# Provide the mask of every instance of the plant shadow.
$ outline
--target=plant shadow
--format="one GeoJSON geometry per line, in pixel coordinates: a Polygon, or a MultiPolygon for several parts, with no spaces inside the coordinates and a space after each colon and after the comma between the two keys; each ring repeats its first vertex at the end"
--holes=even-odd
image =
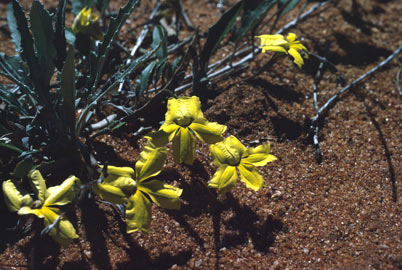
{"type": "Polygon", "coordinates": [[[269,248],[274,242],[276,233],[284,229],[284,225],[280,220],[275,218],[271,215],[267,215],[262,223],[260,219],[248,206],[240,205],[238,200],[234,198],[232,194],[228,194],[224,204],[235,212],[235,216],[224,223],[227,228],[235,231],[235,234],[227,234],[223,236],[221,246],[228,247],[234,247],[240,244],[247,243],[249,237],[251,239],[255,249],[262,252],[267,252],[269,248]]]}
{"type": "Polygon", "coordinates": [[[258,86],[262,88],[264,93],[281,100],[285,101],[289,103],[298,102],[302,100],[303,96],[303,94],[295,91],[285,86],[281,85],[272,84],[272,83],[259,77],[255,78],[251,78],[246,80],[247,83],[252,86],[258,86]]]}
{"type": "Polygon", "coordinates": [[[354,0],[352,2],[352,8],[351,12],[347,12],[344,10],[340,11],[345,21],[350,24],[361,30],[361,32],[367,35],[371,35],[372,33],[370,27],[379,27],[371,22],[363,20],[364,14],[365,12],[357,2],[358,1],[354,0]]]}
{"type": "Polygon", "coordinates": [[[340,48],[347,54],[343,56],[336,53],[329,53],[328,59],[335,64],[340,64],[357,66],[361,67],[378,61],[382,57],[386,57],[392,53],[389,49],[381,48],[369,44],[366,42],[354,42],[349,39],[346,35],[339,33],[334,32],[334,35],[340,48]]]}
{"type": "Polygon", "coordinates": [[[90,248],[93,255],[92,259],[94,263],[97,267],[97,269],[112,269],[111,264],[109,253],[106,244],[106,240],[104,236],[104,232],[108,233],[108,228],[109,228],[106,215],[99,207],[97,203],[93,199],[85,198],[80,204],[81,210],[81,220],[84,226],[85,234],[87,239],[90,244],[90,248]]]}
{"type": "Polygon", "coordinates": [[[59,244],[54,241],[49,235],[41,236],[41,231],[43,228],[43,220],[35,219],[31,225],[34,232],[34,234],[32,238],[27,245],[19,247],[24,254],[27,259],[27,269],[37,270],[40,269],[55,269],[59,264],[59,260],[60,248],[59,244]]]}
{"type": "MultiPolygon", "coordinates": [[[[371,107],[368,105],[365,99],[366,97],[358,92],[353,93],[363,104],[366,110],[368,116],[371,122],[377,131],[380,140],[383,147],[386,160],[388,165],[388,169],[390,178],[391,192],[391,197],[394,202],[398,202],[398,195],[396,175],[394,166],[392,162],[392,155],[389,149],[386,138],[385,137],[380,125],[376,119],[371,107]]],[[[383,104],[379,103],[377,105],[383,108],[383,104]]]]}

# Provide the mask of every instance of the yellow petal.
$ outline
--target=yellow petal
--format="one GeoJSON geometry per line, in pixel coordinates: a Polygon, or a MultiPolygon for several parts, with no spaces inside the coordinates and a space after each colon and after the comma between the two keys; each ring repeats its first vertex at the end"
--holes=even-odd
{"type": "Polygon", "coordinates": [[[189,127],[201,141],[211,144],[216,143],[223,140],[223,136],[222,135],[226,130],[227,126],[221,125],[216,122],[209,122],[205,119],[196,119],[189,127]]]}
{"type": "MultiPolygon", "coordinates": [[[[173,132],[173,134],[181,127],[173,122],[169,123],[170,122],[164,122],[160,128],[160,130],[161,130],[168,134],[169,138],[173,132]]],[[[171,141],[171,139],[168,140],[171,141]]]]}
{"type": "Polygon", "coordinates": [[[245,183],[247,187],[252,189],[256,191],[264,184],[264,180],[257,170],[257,168],[252,165],[248,164],[244,164],[242,163],[237,167],[240,173],[241,180],[245,183]]]}
{"type": "Polygon", "coordinates": [[[284,53],[286,54],[288,53],[286,49],[281,46],[275,46],[271,45],[269,46],[265,46],[261,47],[262,49],[262,53],[266,53],[265,52],[270,50],[276,52],[284,53]]]}
{"type": "Polygon", "coordinates": [[[133,169],[129,167],[125,167],[107,166],[107,177],[104,178],[103,181],[104,184],[116,187],[123,190],[125,193],[130,194],[134,194],[136,190],[136,183],[134,179],[135,175],[133,169]]]}
{"type": "Polygon", "coordinates": [[[182,127],[186,127],[190,125],[192,121],[198,118],[203,118],[203,114],[201,110],[201,104],[199,98],[195,96],[190,97],[181,97],[177,99],[175,98],[169,98],[167,108],[167,112],[165,116],[165,122],[170,123],[174,123],[182,127]]]}
{"type": "MultiPolygon", "coordinates": [[[[64,217],[62,217],[58,222],[55,227],[54,227],[50,230],[49,235],[60,244],[65,246],[71,243],[73,239],[75,239],[79,237],[76,233],[75,229],[71,223],[64,217]]],[[[47,226],[52,225],[59,217],[59,215],[54,212],[50,209],[46,208],[43,208],[42,211],[44,215],[44,225],[47,226]]]]}
{"type": "Polygon", "coordinates": [[[237,179],[236,167],[232,166],[222,165],[224,166],[219,167],[217,171],[215,173],[213,177],[208,184],[209,187],[213,188],[217,188],[218,190],[221,194],[225,194],[226,192],[230,191],[235,184],[237,179]]]}
{"type": "Polygon", "coordinates": [[[162,130],[157,130],[159,131],[154,131],[150,132],[143,137],[147,139],[156,147],[161,147],[166,145],[169,141],[169,133],[167,133],[162,130]]]}
{"type": "Polygon", "coordinates": [[[34,190],[37,195],[39,200],[42,202],[44,202],[46,195],[46,190],[47,190],[45,181],[39,170],[34,170],[29,172],[28,176],[31,180],[32,186],[34,190]]]}
{"type": "Polygon", "coordinates": [[[126,215],[125,219],[127,226],[127,233],[131,233],[136,231],[141,230],[145,232],[148,232],[151,222],[151,203],[141,191],[137,191],[135,194],[130,197],[127,204],[126,209],[125,215],[126,215]]]}
{"type": "Polygon", "coordinates": [[[300,70],[302,67],[302,66],[304,63],[303,59],[298,51],[292,48],[290,48],[288,52],[289,52],[289,54],[293,56],[294,60],[294,62],[298,67],[300,70]]]}
{"type": "Polygon", "coordinates": [[[276,157],[270,154],[270,145],[268,144],[264,144],[266,145],[261,145],[255,148],[251,148],[247,149],[247,152],[248,156],[242,159],[240,163],[246,163],[251,164],[255,166],[264,166],[269,162],[271,162],[277,159],[276,157]]]}
{"type": "Polygon", "coordinates": [[[41,210],[42,209],[31,209],[30,207],[26,206],[24,207],[23,207],[18,211],[18,215],[22,215],[33,214],[40,218],[43,218],[44,216],[41,210]]]}
{"type": "Polygon", "coordinates": [[[33,201],[29,194],[22,195],[11,180],[7,180],[2,183],[2,187],[4,198],[6,205],[11,212],[15,212],[19,210],[21,207],[25,206],[29,206],[31,205],[33,201]]]}
{"type": "Polygon", "coordinates": [[[166,160],[168,149],[160,147],[155,148],[152,144],[146,144],[144,150],[139,154],[139,159],[136,163],[135,168],[137,181],[140,182],[148,178],[159,174],[166,160]]]}
{"type": "Polygon", "coordinates": [[[148,195],[154,203],[160,207],[168,209],[176,209],[176,210],[180,209],[180,203],[179,198],[181,195],[183,190],[179,188],[166,184],[165,184],[158,180],[151,180],[153,181],[142,182],[139,189],[148,195]]]}
{"type": "Polygon", "coordinates": [[[255,37],[260,38],[261,42],[261,45],[283,45],[288,44],[283,35],[277,34],[273,35],[263,35],[257,36],[255,37]]]}
{"type": "Polygon", "coordinates": [[[65,205],[71,202],[78,193],[79,191],[80,180],[76,177],[75,176],[71,176],[65,180],[61,185],[51,187],[47,189],[46,198],[46,199],[44,203],[46,205],[65,205]]]}
{"type": "Polygon", "coordinates": [[[86,34],[99,40],[103,40],[103,33],[98,21],[99,17],[93,13],[91,8],[87,8],[85,7],[78,13],[74,20],[72,27],[72,31],[77,34],[77,33],[81,33],[86,34]]]}
{"type": "Polygon", "coordinates": [[[97,183],[92,186],[93,191],[103,200],[108,201],[112,203],[119,204],[121,204],[127,201],[127,199],[131,194],[123,192],[125,191],[115,186],[114,186],[102,183],[97,183]]]}
{"type": "Polygon", "coordinates": [[[286,40],[290,43],[294,42],[296,39],[296,34],[292,33],[289,33],[286,38],[286,40]]]}
{"type": "Polygon", "coordinates": [[[192,165],[195,157],[195,138],[193,134],[187,129],[189,128],[180,128],[178,132],[176,134],[173,140],[172,147],[173,145],[173,154],[175,163],[179,164],[183,162],[188,165],[192,165]]]}
{"type": "MultiPolygon", "coordinates": [[[[107,171],[108,175],[122,176],[126,177],[130,177],[134,176],[134,170],[130,167],[123,167],[111,166],[107,166],[107,171]]],[[[101,166],[102,168],[104,167],[102,166],[101,166]]]]}
{"type": "Polygon", "coordinates": [[[219,164],[225,164],[233,166],[237,166],[239,164],[242,157],[244,153],[247,149],[237,138],[233,136],[228,136],[224,141],[216,143],[217,144],[210,145],[210,151],[212,156],[214,160],[215,165],[219,166],[219,164]]]}

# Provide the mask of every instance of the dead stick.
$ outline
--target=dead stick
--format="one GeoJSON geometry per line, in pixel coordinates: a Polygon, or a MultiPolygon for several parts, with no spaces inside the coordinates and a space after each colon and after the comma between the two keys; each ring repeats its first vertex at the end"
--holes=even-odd
{"type": "Polygon", "coordinates": [[[402,49],[402,46],[400,46],[388,57],[376,66],[367,72],[339,91],[337,93],[327,100],[327,102],[317,110],[316,114],[311,120],[311,124],[309,133],[313,135],[313,142],[317,149],[319,149],[319,142],[318,138],[319,128],[319,123],[324,119],[326,114],[333,105],[337,102],[341,95],[354,87],[363,80],[368,77],[372,75],[372,74],[380,69],[401,53],[402,49]]]}
{"type": "MultiPolygon", "coordinates": [[[[132,49],[130,54],[131,58],[128,58],[126,62],[126,66],[130,64],[132,60],[130,59],[134,57],[134,56],[138,50],[150,29],[151,28],[150,24],[147,24],[141,32],[136,42],[136,43],[132,49]]],[[[158,0],[150,16],[149,21],[150,22],[152,22],[154,17],[157,15],[160,5],[160,0],[158,0]]],[[[118,90],[118,92],[121,92],[122,89],[125,81],[124,79],[119,85],[118,90]]]]}

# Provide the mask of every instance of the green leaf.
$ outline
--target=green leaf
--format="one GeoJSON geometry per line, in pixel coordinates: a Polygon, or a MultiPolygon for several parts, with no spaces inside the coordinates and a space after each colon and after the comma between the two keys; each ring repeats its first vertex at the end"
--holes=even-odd
{"type": "Polygon", "coordinates": [[[13,176],[18,178],[22,178],[26,177],[29,172],[33,167],[34,163],[32,159],[28,157],[18,162],[12,174],[13,176]]]}
{"type": "Polygon", "coordinates": [[[104,14],[105,10],[108,8],[109,4],[110,1],[108,0],[97,0],[96,3],[96,8],[101,12],[99,13],[104,14]]]}
{"type": "Polygon", "coordinates": [[[18,1],[12,0],[12,11],[17,23],[17,29],[20,34],[21,38],[21,43],[20,45],[22,58],[26,61],[29,69],[29,76],[38,92],[42,91],[42,85],[40,75],[40,67],[38,63],[38,60],[35,54],[34,47],[34,42],[31,35],[28,27],[28,23],[24,13],[18,1]]]}
{"type": "Polygon", "coordinates": [[[1,73],[0,74],[6,77],[16,83],[24,93],[29,95],[30,97],[35,96],[33,97],[38,98],[33,90],[33,86],[30,84],[32,83],[29,78],[26,74],[28,72],[23,64],[21,57],[18,55],[12,56],[8,56],[3,53],[0,53],[0,69],[1,73]]]}
{"type": "Polygon", "coordinates": [[[278,5],[279,9],[277,10],[281,13],[278,14],[278,19],[282,16],[290,11],[296,7],[297,5],[301,0],[279,0],[278,5]]]}
{"type": "Polygon", "coordinates": [[[105,35],[102,43],[100,44],[98,53],[97,55],[95,68],[93,68],[91,74],[88,86],[88,89],[90,89],[90,93],[93,93],[97,87],[98,82],[102,74],[103,67],[113,43],[117,37],[120,30],[122,26],[137,4],[140,0],[130,0],[124,7],[119,10],[118,16],[111,19],[109,27],[105,35]]]}
{"type": "Polygon", "coordinates": [[[90,119],[90,112],[102,97],[103,97],[108,93],[117,87],[120,82],[127,76],[136,70],[149,60],[156,52],[160,48],[158,47],[148,52],[142,56],[136,59],[122,72],[118,72],[113,76],[111,80],[113,83],[109,85],[105,88],[101,88],[97,93],[95,93],[91,99],[91,101],[84,109],[80,117],[76,123],[76,136],[79,136],[83,128],[90,119]]]}
{"type": "Polygon", "coordinates": [[[18,30],[17,23],[15,16],[14,17],[13,7],[12,3],[9,3],[7,7],[7,21],[11,35],[12,40],[16,47],[16,51],[19,52],[21,49],[21,36],[18,30]]]}
{"type": "Polygon", "coordinates": [[[5,87],[1,85],[0,86],[0,100],[4,102],[11,108],[15,110],[19,113],[25,116],[29,115],[28,114],[28,111],[25,109],[26,105],[27,104],[21,104],[17,96],[11,91],[5,87]]]}
{"type": "Polygon", "coordinates": [[[201,53],[200,60],[201,71],[205,74],[207,70],[208,64],[210,57],[214,54],[220,43],[229,31],[235,21],[241,10],[243,5],[243,1],[240,1],[223,14],[219,21],[210,28],[209,28],[207,40],[203,48],[201,53]]]}
{"type": "Polygon", "coordinates": [[[66,0],[59,0],[55,15],[55,46],[57,53],[55,64],[58,70],[61,70],[63,66],[63,62],[65,61],[66,57],[66,46],[67,46],[65,30],[65,14],[66,0]]]}
{"type": "Polygon", "coordinates": [[[40,69],[34,71],[41,74],[42,82],[48,85],[52,76],[54,72],[54,63],[56,59],[57,52],[54,44],[55,40],[55,33],[52,26],[52,19],[50,15],[39,1],[33,1],[30,16],[31,29],[34,37],[34,42],[40,67],[40,69]]]}
{"type": "Polygon", "coordinates": [[[63,110],[63,116],[65,123],[69,126],[71,134],[74,134],[75,126],[75,101],[76,97],[75,80],[74,55],[74,48],[70,45],[65,63],[62,71],[61,78],[61,94],[63,98],[62,104],[63,110]]]}
{"type": "Polygon", "coordinates": [[[149,80],[152,74],[157,63],[156,61],[153,61],[145,68],[143,70],[140,77],[138,87],[136,90],[136,93],[137,97],[138,97],[142,96],[143,92],[147,89],[148,89],[149,84],[149,80]]]}
{"type": "Polygon", "coordinates": [[[2,147],[7,148],[20,154],[24,151],[18,147],[11,144],[1,143],[0,142],[0,147],[2,147]]]}
{"type": "Polygon", "coordinates": [[[159,60],[165,59],[167,56],[168,55],[167,50],[167,44],[165,36],[166,35],[162,27],[158,25],[158,26],[155,27],[153,31],[153,41],[151,45],[152,48],[154,48],[160,45],[160,49],[157,51],[156,55],[159,60]]]}
{"type": "Polygon", "coordinates": [[[259,23],[260,23],[265,16],[268,11],[273,7],[277,0],[245,0],[243,7],[243,13],[241,21],[241,26],[237,30],[234,36],[235,43],[237,43],[252,29],[259,23]]]}

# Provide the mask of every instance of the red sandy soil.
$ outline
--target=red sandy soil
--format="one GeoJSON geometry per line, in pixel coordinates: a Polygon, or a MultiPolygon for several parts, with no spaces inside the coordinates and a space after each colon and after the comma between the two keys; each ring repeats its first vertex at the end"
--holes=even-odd
{"type": "MultiPolygon", "coordinates": [[[[66,248],[60,248],[51,238],[38,236],[42,226],[42,221],[32,222],[32,229],[26,234],[2,233],[0,249],[0,269],[196,269],[374,269],[393,270],[402,269],[401,169],[402,165],[401,98],[394,80],[402,64],[402,54],[343,97],[329,112],[320,130],[320,137],[323,159],[321,163],[316,162],[314,154],[315,150],[306,133],[310,119],[315,113],[313,106],[313,83],[318,64],[312,57],[300,71],[286,58],[265,69],[260,70],[272,55],[258,55],[248,70],[215,85],[216,95],[203,104],[206,118],[228,126],[227,134],[236,135],[247,147],[269,142],[273,153],[279,159],[259,169],[267,184],[257,192],[250,191],[239,181],[233,191],[225,196],[220,196],[206,186],[215,169],[208,157],[199,154],[193,166],[175,165],[169,160],[159,179],[184,189],[181,211],[169,211],[153,206],[153,220],[149,234],[139,233],[125,234],[125,225],[116,207],[105,204],[95,198],[83,201],[77,211],[69,216],[81,237],[66,248]]],[[[342,86],[342,81],[349,83],[384,59],[402,44],[402,1],[344,0],[330,4],[298,24],[292,31],[302,38],[309,50],[326,58],[336,65],[338,72],[334,73],[327,69],[319,86],[319,103],[322,104],[342,86]]],[[[101,162],[107,159],[114,165],[135,164],[144,141],[130,132],[136,126],[102,137],[97,142],[97,157],[101,162]]],[[[183,1],[192,21],[204,31],[220,17],[216,1],[183,1]]],[[[7,36],[0,31],[1,51],[11,54],[13,50],[7,36]]],[[[16,219],[13,215],[8,221],[2,218],[3,228],[14,226],[16,219]]],[[[294,10],[283,19],[281,25],[297,16],[299,10],[294,10]]],[[[135,40],[135,32],[123,32],[122,40],[135,40]]],[[[208,146],[198,143],[197,148],[208,155],[208,146]]],[[[1,18],[5,18],[5,4],[1,3],[1,18]]],[[[150,112],[157,118],[163,119],[163,113],[150,112]]],[[[140,11],[148,4],[144,0],[140,11]]]]}

